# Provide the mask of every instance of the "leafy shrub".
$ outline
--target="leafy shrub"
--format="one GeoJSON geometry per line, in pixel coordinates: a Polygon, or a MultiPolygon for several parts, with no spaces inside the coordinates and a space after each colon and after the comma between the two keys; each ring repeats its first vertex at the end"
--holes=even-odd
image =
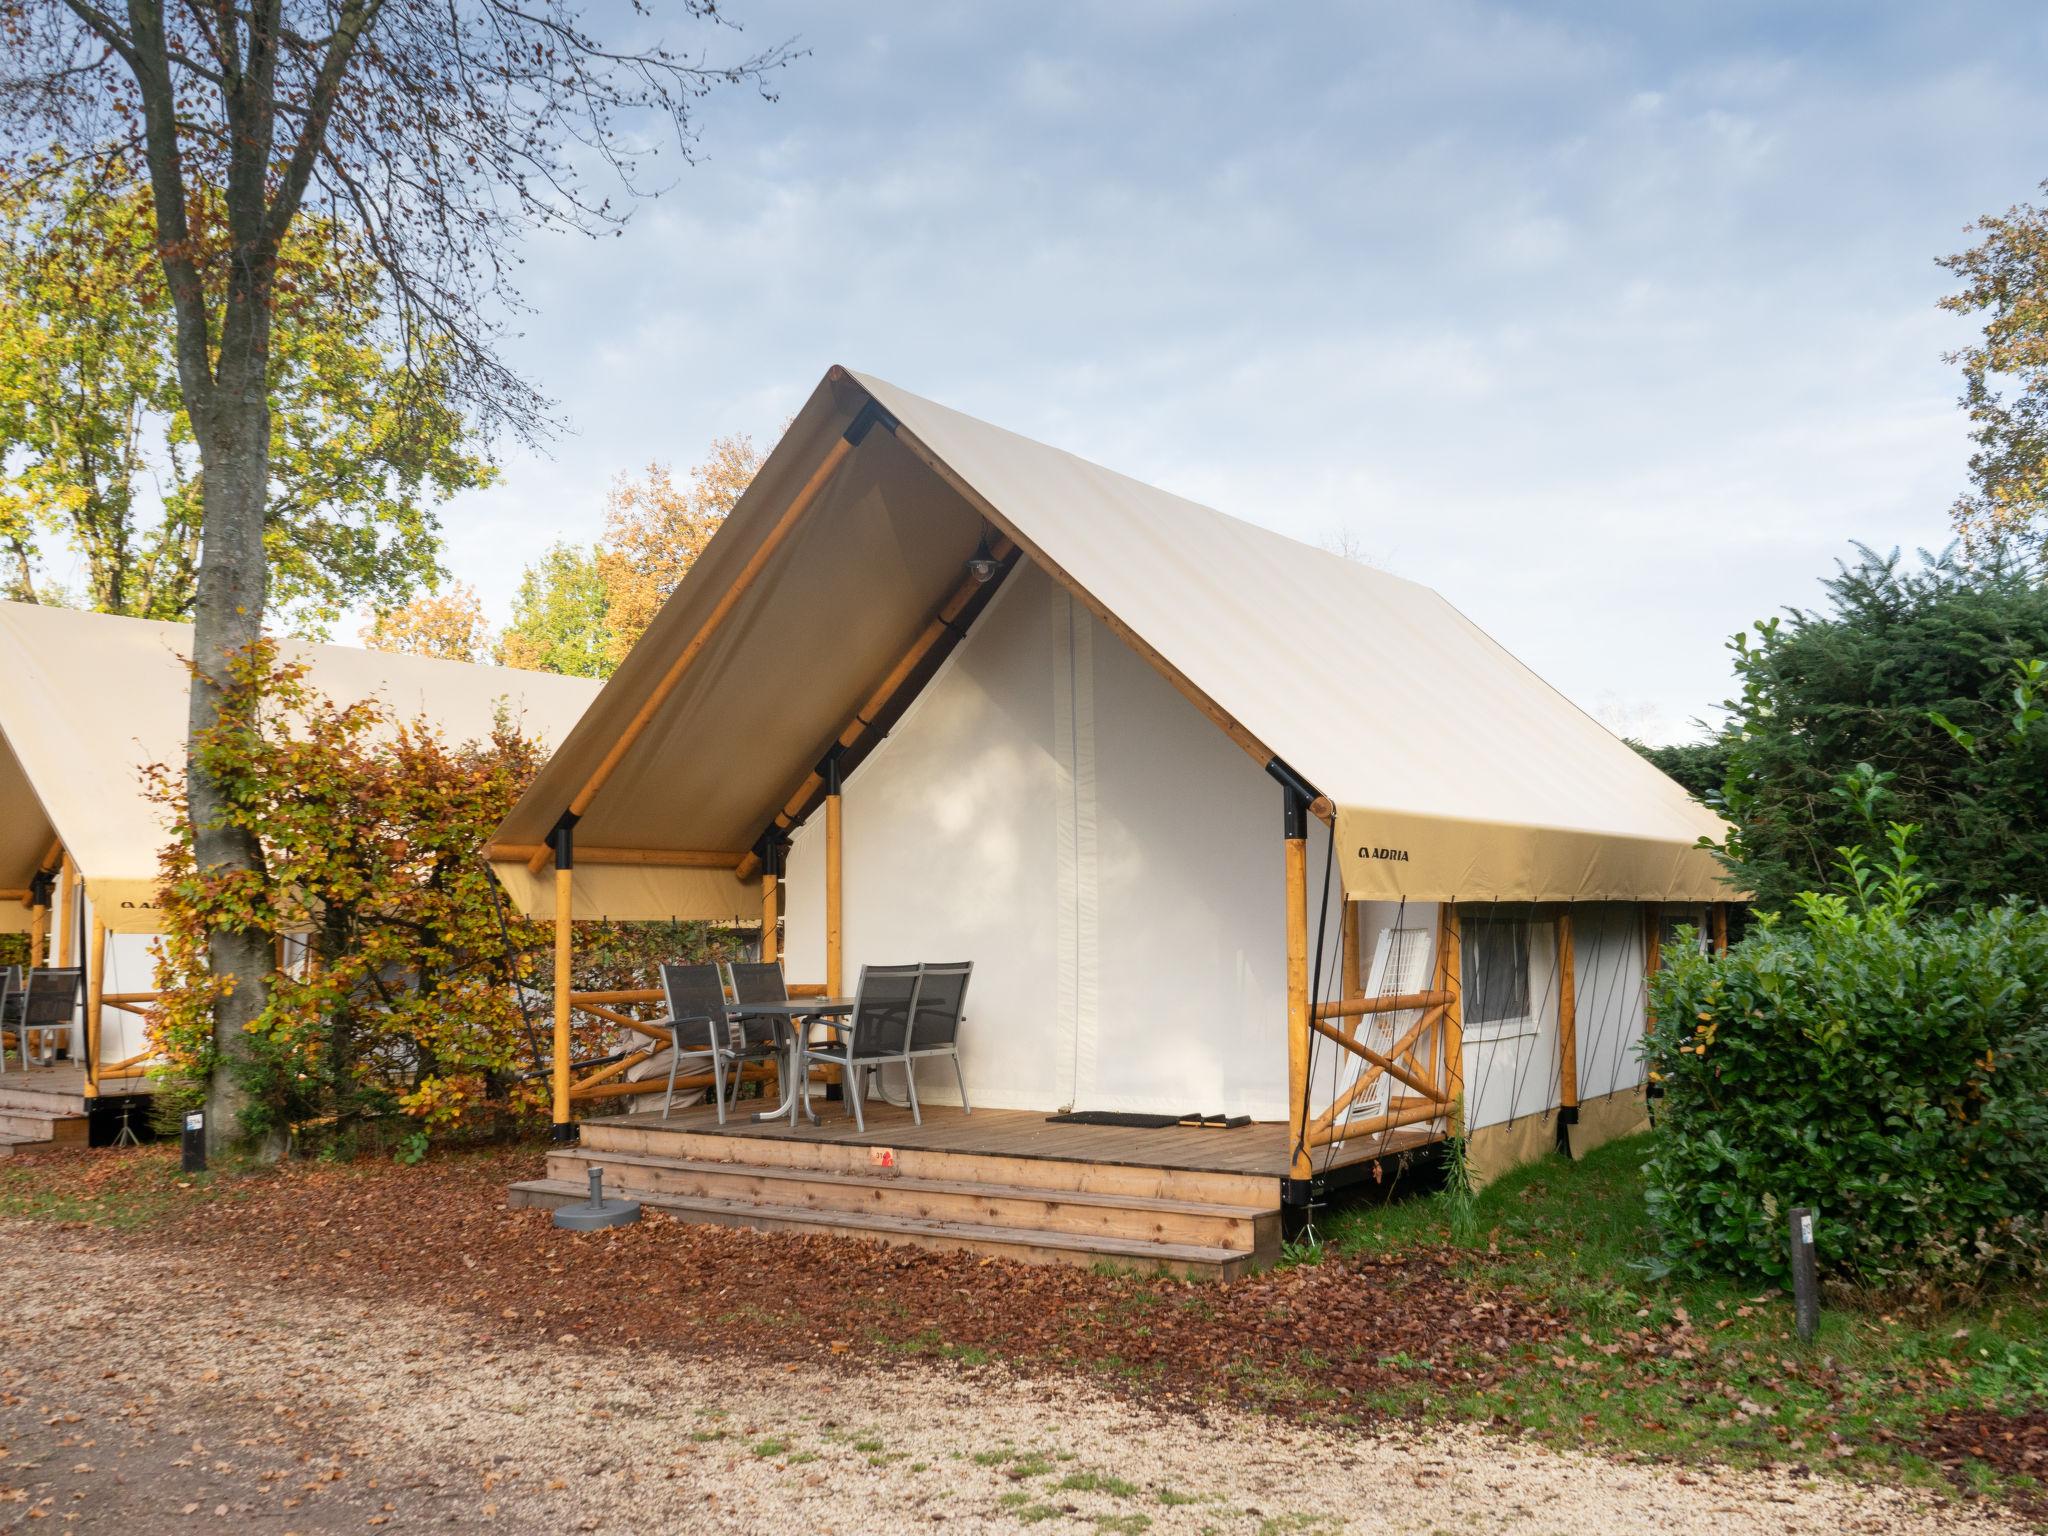
{"type": "Polygon", "coordinates": [[[1649,753],[1653,761],[1728,817],[1735,831],[1725,850],[1734,880],[1766,909],[1783,909],[1796,893],[1828,884],[1837,846],[1864,836],[1857,810],[1835,791],[1843,774],[1866,763],[1891,786],[1891,818],[1923,828],[1920,849],[1936,906],[1990,905],[2015,895],[2048,901],[2048,735],[2039,713],[2048,696],[2037,658],[2048,657],[2048,587],[2038,566],[2003,557],[1968,563],[1951,551],[1908,565],[1859,546],[1859,560],[1825,583],[1829,608],[1762,620],[1729,643],[1740,694],[1727,703],[1728,723],[1711,743],[1649,753]]]}
{"type": "MultiPolygon", "coordinates": [[[[315,1129],[330,1152],[391,1143],[407,1161],[423,1155],[430,1139],[495,1130],[547,1111],[552,999],[530,991],[524,1007],[512,977],[543,988],[551,981],[550,930],[506,910],[483,848],[540,763],[538,746],[501,717],[489,740],[450,744],[426,721],[400,719],[378,700],[341,704],[323,697],[267,643],[237,662],[230,706],[200,748],[215,781],[228,787],[225,817],[254,831],[264,854],[258,871],[217,874],[195,869],[181,773],[159,768],[153,779],[179,837],[166,855],[162,899],[166,921],[151,1034],[169,1062],[158,1086],[167,1104],[190,1096],[214,1065],[213,1013],[220,986],[208,965],[208,930],[217,924],[297,936],[304,948],[266,976],[266,1000],[241,1077],[249,1098],[240,1131],[276,1142],[315,1129]]],[[[647,986],[659,961],[724,957],[730,937],[703,924],[595,924],[579,932],[575,984],[591,990],[647,986]]],[[[602,1056],[617,1044],[614,1026],[579,1013],[574,1048],[578,1060],[602,1056]]]]}
{"type": "Polygon", "coordinates": [[[1797,1205],[1815,1209],[1818,1258],[1831,1279],[1879,1289],[1955,1289],[2007,1274],[2048,1273],[2048,912],[2020,903],[1939,915],[1928,913],[1905,827],[1891,828],[1889,860],[1875,867],[1859,849],[1844,850],[1845,889],[1797,897],[1790,920],[1764,915],[1746,938],[1719,958],[1675,945],[1673,963],[1652,981],[1653,1029],[1644,1051],[1662,1092],[1647,1198],[1670,1265],[1683,1272],[1730,1271],[1782,1280],[1788,1273],[1786,1211],[1797,1205]]]}

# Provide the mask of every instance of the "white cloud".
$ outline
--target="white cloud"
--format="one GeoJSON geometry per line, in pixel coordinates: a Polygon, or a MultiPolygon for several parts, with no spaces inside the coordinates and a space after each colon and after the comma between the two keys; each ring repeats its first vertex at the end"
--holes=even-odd
{"type": "Polygon", "coordinates": [[[2047,170],[2044,31],[2019,4],[1960,3],[1938,24],[1906,0],[1845,15],[1723,8],[1431,6],[1296,9],[1167,4],[929,7],[766,0],[747,17],[753,39],[800,33],[812,49],[769,104],[736,95],[705,104],[703,161],[616,242],[536,241],[519,360],[566,407],[578,432],[450,511],[450,563],[504,611],[522,564],[559,536],[591,537],[610,476],[654,458],[691,463],[716,432],[772,434],[831,361],[844,362],[1312,541],[1341,528],[1391,569],[1433,583],[1575,698],[1681,728],[1726,692],[1721,639],[1756,615],[1811,599],[1846,541],[1938,543],[1966,450],[1941,352],[1959,339],[1934,263],[1972,216],[2027,196],[2047,170]]]}

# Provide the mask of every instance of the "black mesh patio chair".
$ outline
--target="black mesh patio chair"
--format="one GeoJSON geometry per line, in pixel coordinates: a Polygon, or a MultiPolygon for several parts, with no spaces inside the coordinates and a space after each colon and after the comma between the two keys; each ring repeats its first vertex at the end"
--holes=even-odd
{"type": "Polygon", "coordinates": [[[717,965],[662,965],[662,982],[670,1014],[666,1022],[673,1031],[673,1048],[663,1111],[664,1119],[671,1113],[679,1066],[684,1059],[710,1062],[718,1123],[724,1125],[727,1113],[726,1081],[729,1071],[736,1098],[740,1067],[745,1059],[773,1059],[775,1052],[772,1033],[761,1043],[752,1043],[728,1008],[723,982],[717,965]]]}
{"type": "MultiPolygon", "coordinates": [[[[10,1040],[20,1045],[19,1037],[11,1027],[18,1012],[18,972],[15,966],[0,967],[0,1075],[6,1071],[6,1054],[10,1040]]],[[[26,1051],[22,1047],[23,1066],[26,1067],[26,1051]]]]}
{"type": "Polygon", "coordinates": [[[972,962],[924,963],[904,1056],[906,1090],[916,1123],[922,1124],[915,1088],[913,1063],[918,1059],[940,1056],[951,1059],[964,1113],[972,1114],[958,1052],[958,1037],[964,1018],[965,997],[972,972],[972,962]]]}
{"type": "Polygon", "coordinates": [[[731,962],[726,968],[733,999],[740,1003],[780,1003],[788,1001],[787,987],[780,962],[731,962]]]}
{"type": "Polygon", "coordinates": [[[48,1048],[48,1036],[60,1033],[68,1035],[75,1021],[79,995],[83,981],[83,970],[77,966],[33,969],[27,973],[17,1027],[17,1043],[24,1068],[38,1052],[38,1036],[44,1037],[40,1044],[48,1048]]]}
{"type": "Polygon", "coordinates": [[[914,1123],[923,1123],[914,1084],[914,1061],[922,1056],[952,1056],[961,1091],[963,1109],[970,1111],[957,1052],[957,1037],[971,964],[950,965],[863,966],[852,1015],[845,1022],[830,1021],[836,1038],[823,1042],[803,1041],[800,1077],[807,1081],[813,1061],[842,1067],[847,1085],[847,1100],[859,1130],[865,1131],[863,1106],[870,1077],[884,1065],[902,1064],[914,1123]]]}

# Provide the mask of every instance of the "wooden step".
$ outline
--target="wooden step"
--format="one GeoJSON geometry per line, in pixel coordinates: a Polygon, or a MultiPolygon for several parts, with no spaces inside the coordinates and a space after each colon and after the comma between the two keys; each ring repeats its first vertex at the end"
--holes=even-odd
{"type": "MultiPolygon", "coordinates": [[[[1270,1175],[1167,1168],[1073,1159],[959,1151],[903,1146],[892,1148],[898,1174],[911,1178],[993,1184],[1015,1189],[1115,1195],[1232,1206],[1258,1211],[1278,1209],[1280,1180],[1270,1175]]],[[[581,1124],[581,1145],[586,1151],[651,1155],[687,1161],[859,1174],[872,1171],[871,1148],[890,1146],[885,1134],[871,1133],[863,1139],[810,1140],[799,1136],[688,1130],[665,1125],[653,1116],[647,1126],[595,1120],[581,1124]]]]}
{"type": "Polygon", "coordinates": [[[83,1115],[87,1104],[82,1093],[66,1087],[45,1086],[35,1077],[16,1074],[0,1075],[0,1113],[23,1111],[61,1115],[83,1115]]]}
{"type": "Polygon", "coordinates": [[[658,1194],[840,1212],[870,1211],[931,1221],[1219,1248],[1252,1255],[1262,1264],[1278,1257],[1280,1234],[1279,1210],[1124,1194],[1040,1189],[974,1180],[939,1180],[868,1167],[851,1172],[610,1152],[584,1148],[550,1153],[547,1178],[584,1187],[592,1164],[604,1168],[606,1188],[637,1195],[658,1194]]]}
{"type": "Polygon", "coordinates": [[[89,1121],[82,1115],[56,1114],[30,1109],[0,1108],[0,1136],[17,1142],[83,1145],[89,1138],[89,1121]]]}
{"type": "MultiPolygon", "coordinates": [[[[849,1237],[942,1250],[958,1250],[1033,1262],[1090,1266],[1100,1263],[1141,1271],[1230,1279],[1253,1268],[1252,1255],[1226,1248],[1081,1235],[932,1220],[872,1211],[850,1212],[652,1193],[638,1196],[647,1207],[690,1222],[849,1237]]],[[[588,1199],[588,1184],[546,1179],[514,1184],[509,1197],[513,1206],[557,1207],[588,1199]]]]}

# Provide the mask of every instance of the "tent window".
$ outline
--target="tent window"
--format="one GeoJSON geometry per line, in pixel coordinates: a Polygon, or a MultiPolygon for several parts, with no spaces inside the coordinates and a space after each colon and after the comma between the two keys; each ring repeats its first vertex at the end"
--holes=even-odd
{"type": "Polygon", "coordinates": [[[1667,912],[1660,915],[1660,963],[1663,968],[1669,968],[1680,946],[1680,929],[1692,929],[1692,945],[1704,954],[1710,949],[1707,917],[1701,910],[1687,909],[1677,914],[1667,912]]]}
{"type": "Polygon", "coordinates": [[[1529,924],[1520,920],[1483,920],[1465,924],[1462,934],[1462,963],[1464,994],[1464,1021],[1469,1025],[1525,1020],[1530,1016],[1529,973],[1529,924]]]}

